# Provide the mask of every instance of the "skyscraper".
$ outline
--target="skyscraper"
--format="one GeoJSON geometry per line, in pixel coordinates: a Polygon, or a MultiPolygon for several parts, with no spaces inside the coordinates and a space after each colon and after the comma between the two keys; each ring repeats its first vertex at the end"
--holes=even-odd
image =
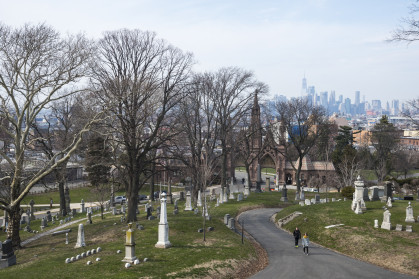
{"type": "Polygon", "coordinates": [[[326,109],[328,109],[328,92],[326,91],[322,92],[320,94],[320,104],[326,109]]]}
{"type": "Polygon", "coordinates": [[[302,80],[302,83],[301,96],[305,96],[307,93],[307,81],[305,77],[305,74],[302,80]]]}
{"type": "Polygon", "coordinates": [[[334,105],[336,101],[335,92],[334,90],[331,90],[331,92],[329,96],[329,105],[334,105]]]}
{"type": "Polygon", "coordinates": [[[360,103],[360,91],[355,91],[355,105],[358,107],[360,103]]]}

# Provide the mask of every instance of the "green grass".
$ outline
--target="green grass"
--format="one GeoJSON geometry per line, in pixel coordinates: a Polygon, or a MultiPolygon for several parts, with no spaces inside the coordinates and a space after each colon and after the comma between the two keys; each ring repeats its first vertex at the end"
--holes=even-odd
{"type": "MultiPolygon", "coordinates": [[[[234,269],[241,260],[256,259],[255,250],[250,242],[241,243],[241,237],[227,228],[223,223],[223,216],[228,213],[233,216],[246,208],[263,206],[274,207],[280,206],[280,193],[269,193],[253,194],[243,202],[230,201],[215,208],[214,201],[210,203],[210,212],[212,219],[205,225],[215,227],[214,231],[206,233],[207,242],[203,242],[203,234],[196,231],[202,227],[202,217],[191,212],[183,211],[184,203],[179,203],[179,215],[172,215],[173,205],[168,205],[168,219],[170,231],[170,240],[173,246],[169,249],[159,249],[154,247],[157,241],[159,220],[147,221],[143,210],[139,216],[139,223],[145,226],[145,230],[135,232],[136,252],[137,257],[141,259],[147,257],[149,261],[125,270],[121,261],[125,254],[116,254],[117,250],[124,251],[124,244],[126,225],[120,222],[120,216],[114,216],[107,214],[103,222],[99,217],[93,218],[93,225],[85,225],[86,248],[74,249],[77,233],[77,224],[71,226],[72,231],[69,236],[70,244],[65,246],[65,235],[47,236],[29,244],[23,249],[16,251],[18,265],[0,270],[0,278],[39,278],[42,274],[42,278],[69,278],[82,273],[84,278],[130,278],[134,277],[163,278],[182,278],[203,277],[216,273],[219,268],[234,269]],[[102,247],[103,251],[99,254],[70,264],[64,264],[66,258],[71,257],[98,246],[102,247]],[[95,262],[90,266],[86,265],[87,259],[95,262]],[[97,257],[101,257],[103,261],[97,262],[93,261],[97,257]]],[[[32,222],[31,227],[35,229],[40,225],[38,220],[32,222]]],[[[21,232],[21,238],[25,239],[33,235],[21,232]]],[[[5,234],[1,231],[0,239],[5,239],[5,234]]]]}

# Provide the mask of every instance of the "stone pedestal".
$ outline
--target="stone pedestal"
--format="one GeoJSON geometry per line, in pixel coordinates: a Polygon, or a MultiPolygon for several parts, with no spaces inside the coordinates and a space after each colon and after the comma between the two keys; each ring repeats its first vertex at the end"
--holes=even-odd
{"type": "Polygon", "coordinates": [[[167,248],[171,247],[171,244],[168,238],[169,236],[169,228],[167,220],[167,215],[166,194],[162,192],[161,197],[161,205],[160,220],[158,230],[158,241],[155,245],[156,248],[167,248]]]}
{"type": "Polygon", "coordinates": [[[83,199],[82,198],[80,205],[81,206],[80,209],[80,213],[85,213],[85,204],[83,199]]]}
{"type": "Polygon", "coordinates": [[[354,211],[356,215],[357,214],[363,214],[362,208],[361,205],[361,200],[358,200],[356,203],[356,207],[354,211]]]}
{"type": "Polygon", "coordinates": [[[245,186],[244,191],[244,197],[247,198],[245,197],[249,196],[250,192],[249,188],[250,190],[250,188],[248,183],[250,182],[248,182],[245,186]]]}
{"type": "Polygon", "coordinates": [[[192,205],[191,198],[191,194],[189,190],[186,195],[185,211],[191,211],[193,210],[192,205]]]}
{"type": "Polygon", "coordinates": [[[408,206],[406,209],[406,217],[405,222],[413,222],[414,224],[415,220],[413,214],[413,209],[411,205],[411,201],[410,203],[409,201],[408,206]]]}
{"type": "Polygon", "coordinates": [[[386,205],[388,208],[392,208],[392,201],[391,197],[388,197],[388,199],[386,205]]]}
{"type": "Polygon", "coordinates": [[[134,235],[134,231],[132,228],[132,223],[129,223],[128,225],[128,229],[126,233],[125,253],[125,256],[123,260],[121,261],[125,262],[130,263],[132,264],[137,258],[135,255],[135,248],[134,235]]]}
{"type": "Polygon", "coordinates": [[[82,247],[86,246],[85,241],[84,232],[84,228],[83,224],[79,224],[78,230],[78,234],[77,241],[75,247],[76,248],[82,247]]]}
{"type": "Polygon", "coordinates": [[[226,189],[224,189],[223,196],[223,203],[229,202],[228,201],[228,195],[226,189]]]}
{"type": "Polygon", "coordinates": [[[391,230],[391,220],[390,222],[391,213],[388,210],[384,211],[383,215],[383,221],[381,227],[382,229],[391,230]]]}

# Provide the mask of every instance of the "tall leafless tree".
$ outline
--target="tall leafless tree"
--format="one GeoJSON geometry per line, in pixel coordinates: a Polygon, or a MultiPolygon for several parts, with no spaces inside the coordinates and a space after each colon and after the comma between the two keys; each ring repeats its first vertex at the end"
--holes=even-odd
{"type": "Polygon", "coordinates": [[[231,142],[231,132],[237,128],[237,124],[250,107],[254,91],[258,89],[261,91],[265,90],[266,86],[256,80],[251,72],[243,70],[239,68],[231,67],[227,68],[222,68],[216,72],[208,74],[208,80],[210,83],[212,93],[210,94],[214,99],[213,103],[217,105],[214,108],[219,129],[219,135],[220,146],[222,150],[221,167],[221,184],[222,188],[227,187],[227,192],[229,192],[229,187],[226,182],[227,176],[227,171],[228,157],[230,154],[232,146],[237,143],[231,142]]]}
{"type": "Polygon", "coordinates": [[[185,53],[178,49],[157,38],[154,33],[127,29],[110,32],[106,32],[98,44],[100,54],[94,72],[95,77],[93,83],[97,93],[97,98],[104,106],[108,107],[115,120],[109,128],[114,140],[116,140],[123,149],[125,160],[123,160],[127,175],[128,182],[126,186],[126,192],[128,200],[128,209],[127,222],[137,221],[136,213],[138,198],[138,192],[144,184],[145,180],[140,181],[140,176],[151,165],[150,154],[172,138],[174,132],[171,113],[183,96],[183,88],[186,84],[193,61],[191,54],[185,53]]]}
{"type": "Polygon", "coordinates": [[[295,98],[285,102],[281,101],[276,103],[276,114],[279,115],[279,126],[274,126],[273,132],[276,139],[283,148],[278,148],[278,152],[280,152],[291,165],[296,173],[297,192],[300,193],[301,181],[300,176],[303,159],[316,144],[321,134],[325,120],[325,111],[320,107],[314,107],[304,98],[295,98]]]}
{"type": "Polygon", "coordinates": [[[68,160],[75,151],[81,140],[82,134],[87,131],[88,124],[80,131],[74,135],[70,143],[57,152],[50,158],[42,161],[38,159],[35,173],[29,176],[25,169],[27,165],[27,158],[25,153],[34,143],[28,141],[32,125],[41,111],[53,102],[77,93],[84,92],[85,88],[76,86],[89,72],[89,63],[94,52],[90,42],[81,35],[71,36],[62,39],[59,33],[44,24],[32,25],[27,24],[20,28],[13,29],[4,25],[0,25],[0,118],[6,120],[9,125],[0,127],[11,139],[14,149],[11,157],[0,149],[0,155],[7,163],[7,167],[10,171],[10,177],[1,177],[11,182],[7,185],[9,196],[0,198],[0,208],[7,211],[10,215],[10,221],[8,227],[8,235],[14,246],[20,246],[19,225],[21,215],[20,210],[20,204],[22,200],[29,192],[31,188],[54,170],[68,160]]]}
{"type": "Polygon", "coordinates": [[[204,191],[205,186],[214,178],[208,176],[208,169],[214,170],[212,174],[216,173],[219,162],[220,154],[216,150],[219,130],[214,108],[217,104],[212,95],[210,77],[208,74],[195,74],[186,88],[187,92],[186,96],[181,103],[179,113],[180,111],[181,132],[173,142],[172,149],[172,155],[179,160],[188,168],[192,179],[192,196],[196,197],[199,190],[204,191]]]}

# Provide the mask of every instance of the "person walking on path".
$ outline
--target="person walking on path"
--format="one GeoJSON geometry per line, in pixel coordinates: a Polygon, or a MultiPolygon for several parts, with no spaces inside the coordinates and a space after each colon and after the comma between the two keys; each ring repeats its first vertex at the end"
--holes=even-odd
{"type": "Polygon", "coordinates": [[[294,230],[293,234],[295,241],[295,247],[298,248],[299,239],[301,238],[301,234],[297,226],[295,230],[294,230]]]}
{"type": "Polygon", "coordinates": [[[309,254],[308,249],[309,243],[309,241],[310,243],[309,238],[307,233],[305,233],[302,239],[303,251],[307,256],[309,254]]]}

